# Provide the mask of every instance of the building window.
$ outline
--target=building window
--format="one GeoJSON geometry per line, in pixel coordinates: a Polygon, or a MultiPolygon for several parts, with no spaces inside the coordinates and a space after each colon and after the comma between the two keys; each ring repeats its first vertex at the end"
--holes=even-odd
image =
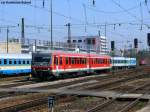
{"type": "Polygon", "coordinates": [[[71,41],[69,40],[67,40],[67,43],[71,43],[71,41]]]}
{"type": "Polygon", "coordinates": [[[78,43],[81,43],[82,41],[83,40],[78,40],[78,43]]]}
{"type": "Polygon", "coordinates": [[[73,43],[76,43],[76,40],[73,40],[73,43]]]}

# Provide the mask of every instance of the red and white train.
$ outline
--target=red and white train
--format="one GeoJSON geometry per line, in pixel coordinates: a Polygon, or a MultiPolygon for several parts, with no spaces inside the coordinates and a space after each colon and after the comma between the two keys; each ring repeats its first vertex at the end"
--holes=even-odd
{"type": "Polygon", "coordinates": [[[50,53],[33,53],[32,58],[32,75],[33,77],[37,77],[41,79],[47,79],[53,77],[63,76],[63,74],[76,73],[82,72],[89,73],[94,71],[105,70],[110,70],[111,66],[112,68],[111,61],[111,57],[109,56],[103,56],[95,54],[90,54],[74,53],[56,52],[52,52],[50,53]]]}

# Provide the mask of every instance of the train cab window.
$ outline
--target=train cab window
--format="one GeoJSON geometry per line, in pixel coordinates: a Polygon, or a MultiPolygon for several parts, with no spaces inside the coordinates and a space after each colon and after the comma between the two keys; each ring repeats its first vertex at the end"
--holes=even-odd
{"type": "Polygon", "coordinates": [[[68,64],[68,60],[69,61],[67,56],[66,59],[66,64],[68,64]]]}
{"type": "Polygon", "coordinates": [[[62,57],[60,57],[60,65],[62,65],[62,57]]]}
{"type": "Polygon", "coordinates": [[[4,59],[4,64],[7,64],[7,59],[4,59]]]}

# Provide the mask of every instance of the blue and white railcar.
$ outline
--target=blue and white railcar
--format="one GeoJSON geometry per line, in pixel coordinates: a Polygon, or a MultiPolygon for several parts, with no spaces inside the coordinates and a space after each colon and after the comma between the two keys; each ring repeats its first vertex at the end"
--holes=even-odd
{"type": "Polygon", "coordinates": [[[130,58],[130,65],[131,67],[135,67],[137,63],[136,62],[136,58],[130,58]]]}
{"type": "Polygon", "coordinates": [[[112,57],[111,60],[112,60],[112,64],[113,68],[126,68],[135,67],[136,65],[136,58],[120,57],[112,57]]]}
{"type": "Polygon", "coordinates": [[[19,74],[23,73],[22,74],[26,73],[30,73],[31,71],[31,55],[29,54],[0,54],[0,75],[10,75],[19,74]]]}

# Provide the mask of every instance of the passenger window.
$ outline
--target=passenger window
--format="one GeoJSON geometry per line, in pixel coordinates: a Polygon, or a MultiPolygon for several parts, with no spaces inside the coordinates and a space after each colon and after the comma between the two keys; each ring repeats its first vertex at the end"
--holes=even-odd
{"type": "Polygon", "coordinates": [[[0,64],[2,64],[2,60],[0,58],[0,64]]]}
{"type": "Polygon", "coordinates": [[[7,64],[7,59],[4,59],[4,64],[7,64]]]}
{"type": "Polygon", "coordinates": [[[29,60],[27,60],[27,64],[29,64],[29,60]]]}
{"type": "Polygon", "coordinates": [[[23,60],[23,64],[25,64],[25,60],[23,60]]]}
{"type": "Polygon", "coordinates": [[[74,64],[74,58],[72,58],[72,64],[74,64]]]}
{"type": "Polygon", "coordinates": [[[87,61],[85,57],[85,64],[87,64],[87,61]]]}
{"type": "Polygon", "coordinates": [[[68,57],[66,57],[66,64],[68,64],[68,57]]]}
{"type": "Polygon", "coordinates": [[[10,58],[9,60],[9,64],[12,64],[12,60],[10,58]]]}
{"type": "Polygon", "coordinates": [[[17,64],[16,61],[17,60],[14,60],[14,64],[17,64]]]}
{"type": "Polygon", "coordinates": [[[71,65],[71,58],[69,56],[69,65],[71,65]]]}
{"type": "Polygon", "coordinates": [[[60,65],[62,65],[62,57],[60,57],[60,65]]]}
{"type": "Polygon", "coordinates": [[[58,58],[56,56],[54,59],[54,64],[57,65],[58,65],[58,58]]]}
{"type": "Polygon", "coordinates": [[[21,60],[19,60],[19,64],[21,64],[21,60]]]}

